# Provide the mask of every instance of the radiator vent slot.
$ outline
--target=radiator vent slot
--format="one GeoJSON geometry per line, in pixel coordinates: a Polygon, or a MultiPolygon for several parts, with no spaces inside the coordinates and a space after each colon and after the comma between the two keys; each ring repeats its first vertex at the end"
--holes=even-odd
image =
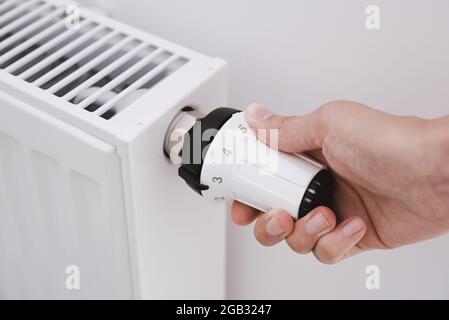
{"type": "Polygon", "coordinates": [[[80,14],[76,24],[69,24],[70,19],[65,6],[42,0],[0,0],[0,69],[74,105],[106,120],[110,119],[122,111],[143,94],[187,63],[188,59],[183,56],[145,39],[136,37],[110,25],[106,25],[80,14]]]}

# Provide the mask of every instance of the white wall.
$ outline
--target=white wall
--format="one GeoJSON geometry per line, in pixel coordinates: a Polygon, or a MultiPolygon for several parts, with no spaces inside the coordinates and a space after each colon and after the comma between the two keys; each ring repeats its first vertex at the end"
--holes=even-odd
{"type": "MultiPolygon", "coordinates": [[[[224,57],[230,64],[230,104],[241,107],[253,101],[260,101],[279,113],[304,113],[331,99],[354,99],[393,113],[433,117],[449,113],[449,2],[445,0],[420,1],[416,0],[313,0],[306,1],[290,0],[279,1],[271,0],[126,0],[84,0],[107,8],[116,18],[209,55],[224,57]],[[365,9],[368,4],[377,4],[381,10],[381,30],[369,32],[365,27],[365,9]]],[[[289,251],[284,244],[270,249],[259,246],[253,238],[251,228],[240,228],[229,225],[228,296],[234,298],[449,298],[449,237],[444,238],[388,252],[369,252],[335,266],[321,265],[310,256],[299,256],[289,251]],[[376,263],[381,269],[381,291],[370,291],[365,288],[365,266],[376,263]]]]}

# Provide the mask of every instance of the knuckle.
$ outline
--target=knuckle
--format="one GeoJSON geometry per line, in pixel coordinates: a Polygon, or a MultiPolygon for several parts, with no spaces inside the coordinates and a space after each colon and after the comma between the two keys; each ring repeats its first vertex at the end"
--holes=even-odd
{"type": "Polygon", "coordinates": [[[334,118],[334,114],[336,113],[336,109],[341,105],[341,101],[329,101],[331,102],[327,102],[319,107],[316,111],[316,112],[318,116],[321,121],[327,121],[325,120],[330,119],[334,118]]]}
{"type": "Polygon", "coordinates": [[[323,104],[323,105],[318,108],[319,113],[325,117],[331,117],[335,116],[336,112],[341,112],[343,107],[344,108],[348,108],[352,107],[357,104],[353,102],[345,100],[333,100],[323,104]]]}
{"type": "Polygon", "coordinates": [[[333,100],[325,103],[316,110],[324,117],[333,119],[336,115],[340,114],[343,112],[347,111],[349,112],[360,108],[364,106],[363,105],[359,103],[353,101],[345,100],[333,100]]]}
{"type": "Polygon", "coordinates": [[[298,239],[295,239],[287,238],[286,241],[291,250],[292,250],[296,253],[301,254],[306,254],[310,252],[311,251],[311,247],[307,245],[302,241],[298,239]]]}
{"type": "Polygon", "coordinates": [[[258,242],[262,245],[266,247],[269,247],[273,245],[273,244],[268,241],[268,240],[264,238],[259,236],[256,233],[255,237],[258,242]]]}
{"type": "Polygon", "coordinates": [[[261,223],[258,222],[261,220],[258,220],[254,229],[254,236],[257,241],[262,245],[267,247],[270,246],[274,245],[269,236],[264,229],[261,224],[261,223]]]}
{"type": "Polygon", "coordinates": [[[339,262],[339,260],[334,257],[329,256],[329,257],[324,256],[315,252],[314,253],[314,254],[317,260],[324,264],[331,265],[333,265],[339,262]]]}
{"type": "Polygon", "coordinates": [[[325,103],[318,108],[318,110],[321,114],[326,115],[334,111],[337,107],[338,106],[342,104],[341,101],[337,100],[333,100],[325,103]]]}
{"type": "Polygon", "coordinates": [[[322,243],[318,243],[317,247],[315,248],[314,253],[315,257],[321,262],[327,264],[335,264],[339,262],[340,260],[340,256],[338,252],[333,248],[331,244],[322,243]]]}

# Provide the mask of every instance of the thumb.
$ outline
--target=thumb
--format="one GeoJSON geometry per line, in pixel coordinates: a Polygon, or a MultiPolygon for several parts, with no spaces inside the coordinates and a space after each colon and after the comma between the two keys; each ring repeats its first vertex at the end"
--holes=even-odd
{"type": "Polygon", "coordinates": [[[259,140],[274,148],[278,149],[282,151],[291,153],[309,151],[321,148],[324,137],[326,133],[327,129],[322,118],[317,111],[301,116],[283,116],[277,115],[264,108],[259,104],[250,104],[245,112],[246,119],[251,128],[253,128],[259,140]]]}

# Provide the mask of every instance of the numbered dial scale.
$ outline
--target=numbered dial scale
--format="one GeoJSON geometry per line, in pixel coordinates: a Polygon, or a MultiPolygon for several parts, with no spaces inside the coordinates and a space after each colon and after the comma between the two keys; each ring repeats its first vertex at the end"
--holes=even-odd
{"type": "MultiPolygon", "coordinates": [[[[201,119],[191,120],[185,130],[181,145],[182,149],[176,154],[181,156],[181,164],[178,170],[179,176],[194,190],[205,198],[218,203],[233,200],[237,200],[261,211],[265,212],[273,208],[280,208],[286,210],[296,219],[301,218],[314,208],[321,205],[329,206],[333,187],[333,178],[325,166],[303,155],[284,153],[271,148],[258,140],[246,121],[244,113],[238,110],[230,108],[217,108],[201,119]]],[[[276,139],[276,132],[267,130],[265,134],[272,139],[276,139]]],[[[165,151],[172,158],[175,147],[165,151]]],[[[178,122],[186,124],[185,119],[178,122]]],[[[170,130],[176,130],[176,126],[170,130]]]]}

